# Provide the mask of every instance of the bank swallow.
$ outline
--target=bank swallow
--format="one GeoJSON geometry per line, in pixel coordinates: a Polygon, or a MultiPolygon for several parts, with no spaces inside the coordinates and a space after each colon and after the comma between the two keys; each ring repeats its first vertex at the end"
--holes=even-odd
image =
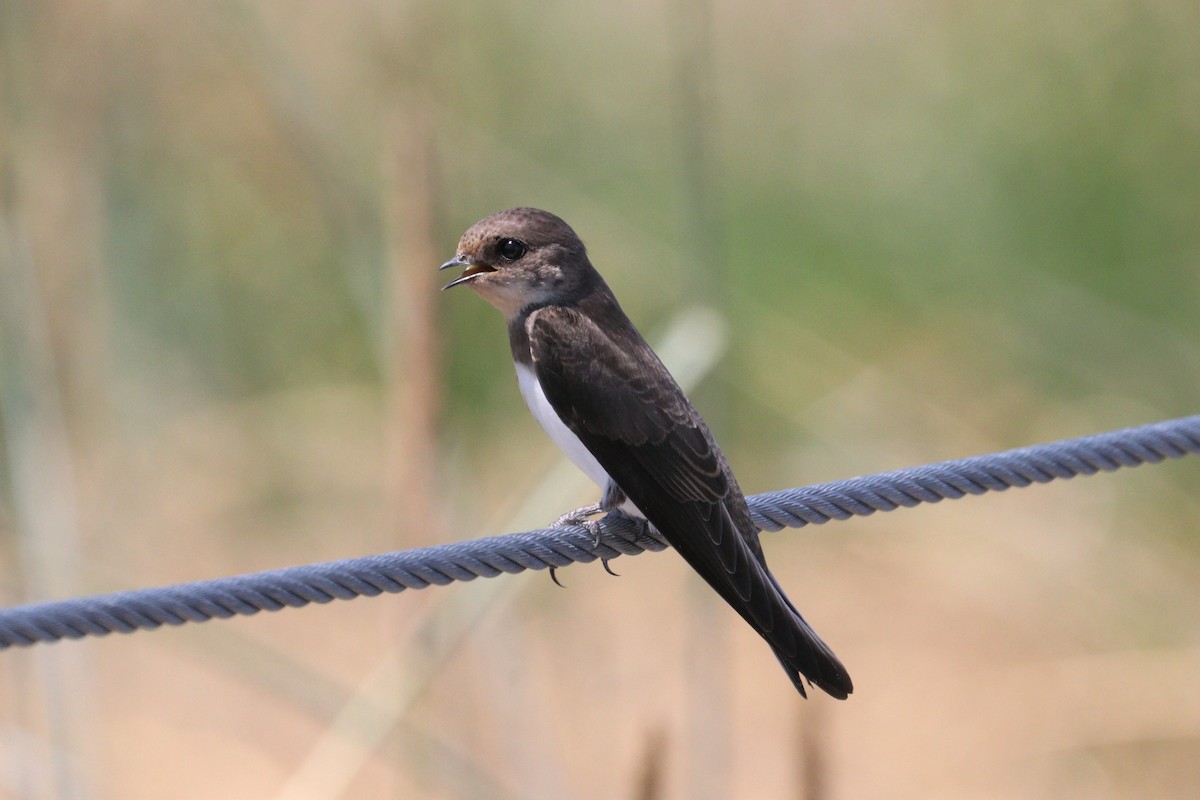
{"type": "Polygon", "coordinates": [[[769,570],[744,495],[705,422],[620,307],[612,292],[592,265],[582,241],[564,221],[551,213],[531,208],[514,208],[482,219],[463,234],[454,257],[440,268],[464,268],[460,276],[443,287],[467,286],[504,314],[520,391],[534,418],[568,458],[602,489],[601,502],[587,511],[622,512],[647,520],[720,595],[768,642],[798,691],[805,696],[804,679],[840,700],[854,690],[846,669],[795,608],[769,570]]]}

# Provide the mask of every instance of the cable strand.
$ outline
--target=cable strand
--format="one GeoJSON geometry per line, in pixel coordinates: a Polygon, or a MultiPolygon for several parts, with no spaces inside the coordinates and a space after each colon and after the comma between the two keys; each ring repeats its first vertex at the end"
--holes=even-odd
{"type": "MultiPolygon", "coordinates": [[[[641,531],[625,517],[611,516],[600,520],[600,543],[582,526],[549,528],[404,551],[188,583],[26,605],[0,610],[0,649],[207,621],[382,594],[564,566],[666,549],[667,543],[653,530],[641,531]]],[[[819,524],[950,499],[1105,472],[1200,453],[1200,415],[1117,431],[748,497],[754,523],[764,531],[819,524]]]]}

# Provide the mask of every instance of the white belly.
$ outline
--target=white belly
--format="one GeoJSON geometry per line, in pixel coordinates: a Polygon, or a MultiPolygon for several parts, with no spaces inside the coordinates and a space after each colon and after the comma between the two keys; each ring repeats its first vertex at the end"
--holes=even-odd
{"type": "Polygon", "coordinates": [[[563,422],[547,399],[531,366],[516,363],[516,372],[521,393],[532,415],[546,433],[565,455],[601,489],[606,489],[611,480],[607,473],[581,441],[563,422]]]}
{"type": "MultiPolygon", "coordinates": [[[[609,475],[580,440],[561,419],[548,400],[531,366],[515,363],[521,393],[532,415],[551,439],[568,458],[604,492],[612,481],[609,475]]],[[[627,498],[619,508],[627,513],[644,519],[645,515],[627,498]]]]}

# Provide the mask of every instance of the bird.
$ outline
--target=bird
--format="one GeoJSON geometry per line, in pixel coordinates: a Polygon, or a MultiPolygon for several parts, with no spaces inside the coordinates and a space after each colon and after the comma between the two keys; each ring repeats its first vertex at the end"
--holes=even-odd
{"type": "Polygon", "coordinates": [[[743,493],[705,421],[628,317],[593,264],[579,235],[556,214],[520,206],[493,214],[475,223],[461,236],[454,256],[439,269],[464,268],[443,290],[465,285],[504,314],[520,391],[533,417],[565,455],[602,490],[600,502],[562,517],[560,522],[602,512],[627,515],[653,526],[685,560],[769,645],[800,695],[806,697],[805,680],[835,698],[846,699],[854,688],[847,670],[790,601],[769,569],[743,493]]]}

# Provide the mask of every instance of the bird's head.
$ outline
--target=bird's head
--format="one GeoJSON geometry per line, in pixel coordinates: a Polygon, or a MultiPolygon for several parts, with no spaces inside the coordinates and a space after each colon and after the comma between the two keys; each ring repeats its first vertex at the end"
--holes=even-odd
{"type": "Polygon", "coordinates": [[[568,303],[588,292],[596,276],[581,240],[563,220],[548,212],[531,208],[514,208],[491,215],[476,223],[464,233],[459,242],[455,256],[439,268],[466,267],[461,276],[447,284],[444,289],[466,284],[508,317],[531,304],[568,303]]]}

